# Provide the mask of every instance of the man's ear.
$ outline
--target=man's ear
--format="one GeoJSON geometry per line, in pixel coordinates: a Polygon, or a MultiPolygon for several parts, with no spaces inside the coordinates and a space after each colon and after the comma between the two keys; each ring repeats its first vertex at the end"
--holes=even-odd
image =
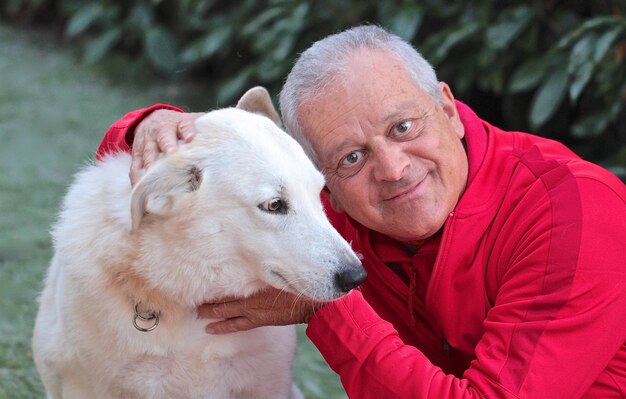
{"type": "Polygon", "coordinates": [[[269,93],[264,87],[257,86],[248,90],[241,98],[238,102],[236,107],[247,111],[264,115],[271,119],[278,127],[282,127],[282,122],[271,100],[269,93]]]}
{"type": "Polygon", "coordinates": [[[330,191],[326,185],[322,190],[322,194],[327,198],[333,210],[337,213],[345,213],[345,211],[343,207],[337,200],[330,191]]]}
{"type": "Polygon", "coordinates": [[[439,82],[439,86],[441,95],[443,102],[442,107],[444,112],[450,121],[452,125],[457,136],[461,139],[464,137],[465,133],[464,125],[462,123],[459,116],[454,97],[449,86],[443,82],[439,82]]]}
{"type": "Polygon", "coordinates": [[[173,162],[162,161],[157,163],[149,169],[148,173],[136,184],[131,194],[131,232],[137,229],[146,215],[151,214],[163,216],[167,215],[174,207],[177,201],[187,193],[195,191],[199,188],[202,181],[202,171],[197,165],[177,165],[173,162]]]}

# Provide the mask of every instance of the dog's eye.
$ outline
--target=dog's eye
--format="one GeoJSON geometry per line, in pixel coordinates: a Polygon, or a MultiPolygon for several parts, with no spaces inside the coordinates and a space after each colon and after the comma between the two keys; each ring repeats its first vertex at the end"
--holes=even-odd
{"type": "Polygon", "coordinates": [[[285,202],[279,198],[274,198],[270,200],[259,205],[260,209],[270,213],[274,213],[287,214],[287,207],[285,202]]]}
{"type": "Polygon", "coordinates": [[[282,201],[280,199],[276,198],[268,202],[268,210],[274,212],[275,212],[281,209],[282,205],[282,201]]]}

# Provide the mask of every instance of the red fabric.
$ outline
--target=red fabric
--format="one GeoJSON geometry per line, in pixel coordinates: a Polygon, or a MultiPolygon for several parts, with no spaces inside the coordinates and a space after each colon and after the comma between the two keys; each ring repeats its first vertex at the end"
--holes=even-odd
{"type": "Polygon", "coordinates": [[[403,245],[387,239],[383,246],[379,236],[327,206],[327,212],[336,227],[358,252],[362,252],[369,277],[360,289],[316,312],[306,331],[333,370],[338,373],[350,398],[623,398],[626,391],[626,187],[606,170],[585,162],[558,143],[519,132],[504,132],[479,119],[466,105],[456,103],[466,131],[470,169],[470,184],[446,223],[437,255],[423,293],[410,294],[411,281],[385,263],[399,258],[403,245]],[[412,297],[414,314],[408,314],[407,299],[412,297]]]}
{"type": "MultiPolygon", "coordinates": [[[[327,206],[327,213],[336,228],[363,256],[368,278],[361,288],[319,310],[308,325],[307,334],[339,376],[350,398],[624,398],[626,391],[626,187],[609,172],[585,162],[558,143],[518,132],[504,132],[481,120],[464,104],[456,103],[466,131],[470,171],[468,188],[446,223],[442,235],[435,237],[413,256],[407,255],[402,244],[366,229],[327,206]]],[[[98,150],[98,156],[114,151],[127,151],[134,128],[154,107],[129,113],[109,129],[98,150]]]]}

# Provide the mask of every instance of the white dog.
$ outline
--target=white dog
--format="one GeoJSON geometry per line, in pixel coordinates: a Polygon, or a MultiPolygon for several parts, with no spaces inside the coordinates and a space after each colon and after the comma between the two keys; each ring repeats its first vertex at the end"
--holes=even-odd
{"type": "Polygon", "coordinates": [[[237,107],[211,111],[196,122],[197,138],[154,164],[132,190],[128,178],[131,156],[125,153],[110,156],[78,174],[67,195],[53,233],[55,253],[47,275],[34,331],[33,348],[36,365],[50,398],[288,398],[300,395],[291,382],[291,370],[295,347],[295,327],[267,327],[225,335],[210,335],[204,332],[206,321],[196,320],[196,306],[223,296],[247,296],[269,285],[320,300],[334,300],[359,284],[366,277],[357,256],[326,220],[319,196],[325,181],[296,142],[275,125],[277,115],[265,90],[257,87],[244,96],[237,107]],[[273,116],[275,122],[257,112],[273,116]]]}

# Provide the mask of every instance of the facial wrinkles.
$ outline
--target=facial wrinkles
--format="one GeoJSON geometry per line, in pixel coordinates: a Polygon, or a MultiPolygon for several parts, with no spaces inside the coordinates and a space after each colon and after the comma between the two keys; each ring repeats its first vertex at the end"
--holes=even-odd
{"type": "Polygon", "coordinates": [[[334,174],[337,165],[337,161],[343,154],[339,151],[344,151],[352,145],[355,140],[355,136],[362,136],[363,132],[357,117],[355,116],[363,102],[359,101],[352,103],[348,106],[337,109],[341,102],[332,101],[332,95],[329,99],[323,104],[318,103],[308,104],[303,107],[303,111],[308,117],[303,119],[309,121],[309,126],[304,126],[305,130],[312,132],[317,143],[319,162],[324,172],[332,172],[329,174],[334,174]]]}

